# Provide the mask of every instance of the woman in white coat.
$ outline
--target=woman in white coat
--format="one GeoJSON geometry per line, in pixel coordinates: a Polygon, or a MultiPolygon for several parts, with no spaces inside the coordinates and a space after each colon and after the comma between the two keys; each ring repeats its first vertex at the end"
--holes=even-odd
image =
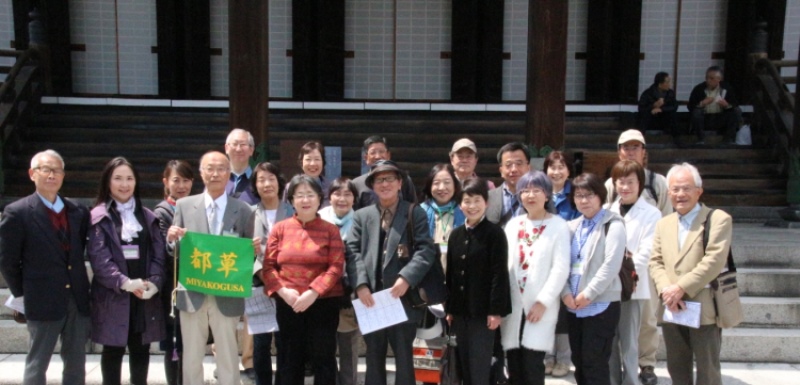
{"type": "Polygon", "coordinates": [[[609,211],[616,213],[623,217],[627,236],[625,257],[633,259],[639,282],[630,300],[621,302],[620,318],[612,346],[612,352],[609,360],[611,385],[638,385],[638,339],[644,302],[650,299],[650,281],[648,267],[656,222],[661,218],[661,212],[641,196],[645,183],[645,175],[643,167],[635,161],[625,160],[616,163],[611,172],[611,178],[618,198],[608,206],[609,211]]]}
{"type": "Polygon", "coordinates": [[[559,297],[568,277],[570,250],[570,233],[566,222],[560,217],[549,212],[552,207],[552,184],[545,174],[539,171],[532,171],[521,177],[517,184],[517,198],[526,210],[528,214],[515,217],[508,222],[505,229],[508,242],[509,258],[508,262],[512,313],[504,318],[501,325],[501,341],[506,354],[510,382],[514,384],[536,384],[543,385],[545,381],[544,354],[552,350],[559,310],[559,297]]]}

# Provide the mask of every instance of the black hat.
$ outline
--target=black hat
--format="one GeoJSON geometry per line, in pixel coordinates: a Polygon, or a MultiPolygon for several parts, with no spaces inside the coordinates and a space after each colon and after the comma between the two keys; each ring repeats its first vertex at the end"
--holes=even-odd
{"type": "Polygon", "coordinates": [[[365,181],[366,185],[371,189],[373,188],[373,184],[375,176],[380,173],[385,172],[395,172],[399,178],[402,178],[404,174],[399,168],[396,163],[390,160],[378,160],[373,166],[370,172],[365,181]]]}

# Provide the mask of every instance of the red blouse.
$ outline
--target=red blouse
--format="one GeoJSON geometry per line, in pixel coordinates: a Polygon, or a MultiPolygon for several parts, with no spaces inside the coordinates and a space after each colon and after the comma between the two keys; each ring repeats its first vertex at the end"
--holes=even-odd
{"type": "Polygon", "coordinates": [[[309,289],[315,290],[322,298],[340,296],[344,294],[340,278],[343,274],[344,262],[344,246],[337,226],[323,220],[319,216],[304,225],[296,216],[278,222],[270,232],[267,244],[267,251],[262,270],[262,279],[265,283],[265,292],[271,296],[284,287],[294,289],[301,294],[309,289]]]}

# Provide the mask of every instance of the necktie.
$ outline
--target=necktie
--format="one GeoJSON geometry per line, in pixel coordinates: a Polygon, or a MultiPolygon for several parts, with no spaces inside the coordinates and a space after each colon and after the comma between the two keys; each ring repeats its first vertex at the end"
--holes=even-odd
{"type": "Polygon", "coordinates": [[[389,222],[390,216],[390,210],[388,209],[384,209],[381,214],[381,226],[384,231],[389,231],[387,230],[391,227],[391,223],[389,222]]]}
{"type": "Polygon", "coordinates": [[[209,233],[213,234],[217,234],[218,222],[218,215],[217,211],[218,207],[216,203],[217,202],[212,202],[211,208],[209,216],[209,233]]]}

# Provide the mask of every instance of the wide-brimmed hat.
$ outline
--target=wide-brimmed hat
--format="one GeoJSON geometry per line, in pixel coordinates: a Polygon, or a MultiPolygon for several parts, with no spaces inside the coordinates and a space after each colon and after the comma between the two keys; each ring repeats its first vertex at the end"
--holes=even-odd
{"type": "Polygon", "coordinates": [[[398,177],[403,178],[404,174],[401,170],[397,165],[397,164],[390,160],[378,160],[373,166],[370,172],[365,181],[366,185],[371,189],[373,188],[373,184],[375,176],[380,173],[385,172],[392,172],[397,173],[398,177]]]}

